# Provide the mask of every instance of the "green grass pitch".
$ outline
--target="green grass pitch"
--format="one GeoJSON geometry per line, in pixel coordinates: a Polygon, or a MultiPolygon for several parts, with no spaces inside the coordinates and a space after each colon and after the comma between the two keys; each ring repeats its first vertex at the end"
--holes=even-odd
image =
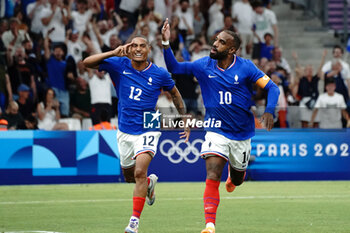
{"type": "MultiPolygon", "coordinates": [[[[227,193],[223,182],[220,186],[221,200],[217,215],[216,233],[241,233],[288,232],[292,233],[301,232],[329,233],[334,232],[350,232],[350,182],[345,181],[329,182],[246,182],[232,193],[227,193]]],[[[123,232],[131,213],[133,184],[116,183],[115,184],[59,185],[25,186],[0,186],[0,232],[39,231],[48,231],[78,233],[118,233],[123,232]]],[[[204,227],[204,217],[202,199],[204,183],[158,183],[156,189],[156,203],[151,207],[146,204],[141,217],[139,233],[199,233],[204,227]]]]}

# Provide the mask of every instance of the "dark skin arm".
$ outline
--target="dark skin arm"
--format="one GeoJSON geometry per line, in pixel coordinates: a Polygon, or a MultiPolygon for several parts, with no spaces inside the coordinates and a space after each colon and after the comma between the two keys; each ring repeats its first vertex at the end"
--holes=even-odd
{"type": "Polygon", "coordinates": [[[268,131],[269,131],[273,128],[274,122],[273,115],[271,113],[265,112],[260,118],[260,122],[264,124],[267,130],[268,131]]]}
{"type": "MultiPolygon", "coordinates": [[[[170,38],[170,26],[168,22],[168,18],[167,17],[162,28],[162,40],[164,41],[168,41],[170,38]]],[[[169,45],[163,45],[164,50],[165,49],[167,49],[171,46],[169,45]]]]}
{"type": "Polygon", "coordinates": [[[100,68],[99,67],[99,64],[105,59],[115,56],[120,57],[127,56],[128,54],[129,48],[131,45],[131,43],[125,45],[117,47],[115,50],[112,50],[104,53],[96,54],[90,56],[84,59],[83,64],[84,62],[85,67],[96,69],[100,68]]]}
{"type": "MultiPolygon", "coordinates": [[[[176,87],[175,86],[168,92],[171,94],[173,102],[179,114],[183,116],[185,115],[185,110],[182,98],[180,93],[176,87]]],[[[184,117],[183,119],[185,123],[185,125],[184,132],[180,132],[179,134],[181,135],[180,138],[185,138],[185,142],[187,142],[189,138],[190,134],[190,128],[186,126],[187,119],[184,117]]]]}

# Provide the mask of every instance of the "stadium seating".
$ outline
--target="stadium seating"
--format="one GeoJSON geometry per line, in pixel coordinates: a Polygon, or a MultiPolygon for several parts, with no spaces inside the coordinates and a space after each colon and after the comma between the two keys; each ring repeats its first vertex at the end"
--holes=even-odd
{"type": "MultiPolygon", "coordinates": [[[[343,32],[344,28],[344,1],[342,0],[328,0],[328,22],[330,27],[336,31],[340,33],[341,32],[343,32]]],[[[350,17],[350,9],[348,4],[348,14],[350,17]]],[[[348,30],[350,30],[350,26],[349,21],[348,19],[348,30]]]]}
{"type": "Polygon", "coordinates": [[[89,130],[89,128],[93,126],[91,118],[84,118],[82,121],[82,130],[89,130]]]}
{"type": "Polygon", "coordinates": [[[81,124],[79,119],[73,118],[63,118],[58,121],[61,123],[66,123],[68,125],[68,129],[72,131],[79,130],[81,130],[82,129],[81,124]]]}

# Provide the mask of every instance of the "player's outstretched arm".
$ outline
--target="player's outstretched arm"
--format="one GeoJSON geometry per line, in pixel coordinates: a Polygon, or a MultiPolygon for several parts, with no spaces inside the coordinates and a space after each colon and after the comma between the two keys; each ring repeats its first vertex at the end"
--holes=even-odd
{"type": "Polygon", "coordinates": [[[97,69],[99,68],[99,64],[104,60],[108,58],[116,56],[119,57],[128,56],[131,43],[125,45],[117,47],[116,49],[106,52],[92,55],[86,58],[85,58],[83,62],[85,66],[89,68],[97,69]]]}
{"type": "Polygon", "coordinates": [[[168,71],[174,74],[186,74],[191,75],[193,74],[192,63],[190,62],[178,62],[175,57],[170,47],[169,41],[170,37],[170,26],[167,18],[164,23],[161,32],[162,30],[162,37],[163,51],[165,62],[167,66],[168,71]]]}
{"type": "Polygon", "coordinates": [[[171,94],[173,102],[179,114],[181,114],[183,117],[184,115],[183,119],[185,123],[184,132],[181,132],[180,135],[181,135],[180,138],[185,138],[185,142],[187,142],[189,138],[190,134],[190,128],[185,126],[187,125],[186,124],[187,120],[185,116],[185,108],[184,106],[182,97],[180,93],[176,87],[175,86],[168,92],[171,94]]]}
{"type": "Polygon", "coordinates": [[[265,113],[261,116],[260,121],[260,122],[264,123],[265,127],[269,132],[272,128],[274,124],[274,120],[273,117],[275,109],[276,106],[279,98],[280,91],[277,85],[271,80],[268,81],[268,82],[263,88],[268,91],[267,105],[266,108],[265,113]]]}

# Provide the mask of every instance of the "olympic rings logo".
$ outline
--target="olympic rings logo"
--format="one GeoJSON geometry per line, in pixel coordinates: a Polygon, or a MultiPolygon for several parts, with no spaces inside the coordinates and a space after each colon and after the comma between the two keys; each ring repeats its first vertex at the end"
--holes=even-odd
{"type": "Polygon", "coordinates": [[[200,155],[200,150],[195,146],[198,144],[202,144],[204,141],[201,139],[197,139],[192,142],[187,142],[183,139],[178,140],[175,144],[171,139],[166,139],[161,142],[159,148],[161,154],[168,158],[171,163],[177,164],[184,160],[188,163],[194,163],[199,159],[200,155]],[[170,148],[166,151],[164,148],[166,144],[170,144],[170,148]],[[179,146],[182,144],[186,144],[186,147],[183,149],[179,146]],[[192,153],[194,156],[194,158],[190,158],[189,155],[192,153]],[[178,155],[178,158],[174,158],[173,155],[178,155]]]}

